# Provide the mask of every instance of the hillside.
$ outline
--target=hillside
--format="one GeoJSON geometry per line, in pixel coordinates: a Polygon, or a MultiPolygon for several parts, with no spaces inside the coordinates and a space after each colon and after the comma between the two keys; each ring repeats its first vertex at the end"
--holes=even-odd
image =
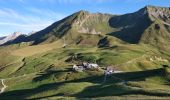
{"type": "Polygon", "coordinates": [[[170,10],[169,8],[161,7],[159,8],[155,7],[151,6],[153,7],[147,7],[148,13],[149,11],[149,16],[152,21],[152,24],[146,29],[141,38],[141,42],[149,44],[154,45],[162,49],[166,49],[167,47],[169,50],[168,44],[169,46],[170,40],[170,29],[169,31],[170,27],[170,10]]]}
{"type": "MultiPolygon", "coordinates": [[[[75,43],[80,41],[82,40],[77,40],[83,38],[84,38],[84,34],[80,34],[78,33],[96,34],[104,33],[106,30],[107,29],[103,29],[103,26],[107,28],[109,25],[108,26],[108,21],[111,16],[112,15],[102,14],[91,14],[88,12],[84,11],[80,11],[78,12],[73,14],[59,21],[54,23],[50,26],[45,29],[31,35],[26,37],[19,37],[13,41],[6,43],[6,45],[16,43],[24,42],[28,42],[33,41],[33,45],[45,42],[47,42],[47,43],[55,41],[64,37],[68,40],[69,43],[75,43]],[[68,38],[70,39],[67,39],[68,38]]],[[[88,35],[85,34],[85,40],[88,35]]],[[[94,37],[98,38],[100,37],[96,36],[94,37]]],[[[110,30],[108,27],[108,31],[110,30]]]]}

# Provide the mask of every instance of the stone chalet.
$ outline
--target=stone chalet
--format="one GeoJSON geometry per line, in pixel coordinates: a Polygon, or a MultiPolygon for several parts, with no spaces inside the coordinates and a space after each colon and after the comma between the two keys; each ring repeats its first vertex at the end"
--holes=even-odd
{"type": "Polygon", "coordinates": [[[82,64],[78,65],[73,65],[73,67],[72,67],[74,71],[81,72],[83,72],[85,70],[92,70],[100,68],[99,67],[99,65],[95,63],[87,63],[83,62],[82,64]]]}

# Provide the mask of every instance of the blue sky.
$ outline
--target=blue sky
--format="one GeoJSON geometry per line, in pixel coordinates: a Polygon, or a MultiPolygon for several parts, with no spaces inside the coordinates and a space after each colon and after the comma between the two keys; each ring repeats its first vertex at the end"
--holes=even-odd
{"type": "Polygon", "coordinates": [[[123,14],[133,12],[147,5],[151,5],[160,6],[170,7],[170,0],[0,0],[0,36],[2,36],[10,34],[16,31],[19,31],[24,33],[28,33],[32,31],[38,31],[48,26],[54,22],[63,18],[71,14],[80,10],[86,10],[92,12],[99,12],[115,14],[123,14]]]}

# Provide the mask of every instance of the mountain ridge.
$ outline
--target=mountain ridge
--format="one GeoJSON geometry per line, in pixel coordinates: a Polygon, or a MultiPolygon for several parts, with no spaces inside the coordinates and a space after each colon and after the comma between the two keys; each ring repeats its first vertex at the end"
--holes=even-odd
{"type": "MultiPolygon", "coordinates": [[[[156,34],[151,37],[147,37],[147,36],[151,36],[150,33],[154,34],[154,33],[159,33],[158,31],[152,30],[153,32],[146,31],[151,29],[147,29],[153,27],[156,29],[159,28],[164,32],[167,37],[169,37],[169,28],[167,28],[170,24],[170,8],[166,7],[146,6],[145,7],[133,13],[131,13],[120,15],[116,15],[97,13],[91,13],[87,11],[82,10],[71,15],[61,20],[56,22],[44,29],[29,36],[23,36],[19,37],[16,39],[5,44],[6,45],[12,44],[15,43],[28,42],[32,41],[34,45],[42,43],[49,43],[63,38],[64,37],[68,40],[70,44],[75,44],[76,41],[82,41],[83,39],[78,40],[79,37],[84,37],[83,35],[89,34],[92,35],[98,35],[103,36],[99,38],[95,41],[98,41],[108,35],[115,37],[125,42],[133,44],[145,43],[150,44],[155,46],[151,38],[153,37],[159,40],[157,41],[161,43],[156,43],[158,44],[163,43],[169,43],[169,39],[165,39],[165,42],[163,42],[159,39],[162,35],[161,34],[158,38],[156,35],[156,34]],[[165,25],[165,27],[160,27],[160,25],[158,24],[165,25]],[[154,27],[153,23],[158,23],[154,27]],[[146,38],[150,40],[150,42],[147,42],[146,38]]],[[[97,45],[97,43],[93,45],[97,45]]],[[[88,38],[83,38],[86,39],[88,38]]]]}

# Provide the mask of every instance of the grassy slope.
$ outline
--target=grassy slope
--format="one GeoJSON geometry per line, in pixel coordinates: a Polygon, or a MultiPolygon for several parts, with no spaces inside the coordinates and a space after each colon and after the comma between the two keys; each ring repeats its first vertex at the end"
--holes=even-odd
{"type": "Polygon", "coordinates": [[[143,95],[142,98],[145,98],[145,94],[147,96],[166,96],[170,95],[169,92],[168,85],[166,85],[168,81],[165,78],[162,73],[158,73],[159,69],[158,71],[138,72],[131,73],[117,74],[113,75],[113,77],[108,77],[107,83],[103,84],[102,85],[103,77],[104,76],[100,76],[101,74],[96,75],[93,71],[91,74],[89,72],[85,73],[72,73],[70,77],[71,79],[66,81],[58,80],[58,74],[60,73],[56,73],[52,75],[47,78],[41,77],[34,78],[33,81],[27,82],[29,81],[24,81],[21,85],[21,83],[11,88],[15,89],[13,90],[18,89],[18,91],[10,91],[3,94],[2,95],[2,99],[10,96],[11,98],[15,97],[16,99],[31,98],[39,98],[54,97],[58,96],[65,97],[74,97],[79,98],[86,97],[84,98],[91,97],[99,97],[103,97],[107,98],[107,96],[117,96],[128,95],[132,95],[136,94],[136,96],[139,95],[143,95]],[[127,86],[123,84],[121,80],[117,79],[119,78],[127,80],[129,80],[130,81],[127,86]],[[74,79],[76,78],[72,76],[76,74],[79,75],[79,79],[74,79]],[[13,95],[13,94],[17,94],[18,95],[13,95]],[[116,76],[117,78],[113,78],[116,76]],[[87,74],[89,73],[90,75],[87,74]]]}
{"type": "MultiPolygon", "coordinates": [[[[14,96],[20,98],[31,98],[48,97],[48,96],[52,97],[56,95],[60,97],[64,96],[81,98],[82,97],[99,97],[108,96],[127,95],[132,95],[136,94],[143,95],[149,95],[154,96],[153,91],[158,91],[158,95],[162,93],[162,95],[168,95],[165,93],[160,91],[164,90],[170,86],[164,85],[168,82],[164,76],[158,74],[157,76],[153,75],[146,76],[142,76],[136,77],[133,79],[127,79],[131,81],[129,86],[124,86],[120,80],[116,78],[115,80],[109,77],[108,83],[104,85],[101,84],[103,80],[102,71],[96,72],[91,71],[87,72],[79,73],[73,73],[70,69],[72,64],[79,62],[80,59],[89,61],[90,60],[95,61],[99,63],[101,67],[106,67],[106,65],[112,65],[116,67],[116,69],[128,72],[133,71],[149,70],[154,69],[160,68],[161,64],[165,64],[164,62],[160,62],[156,61],[153,62],[149,61],[149,57],[160,56],[169,59],[169,52],[160,52],[153,47],[145,45],[117,45],[116,47],[98,48],[88,47],[79,46],[73,46],[65,48],[58,48],[47,51],[40,54],[32,55],[27,55],[28,50],[30,52],[36,50],[32,47],[28,47],[18,50],[23,50],[22,56],[26,57],[24,61],[25,63],[21,68],[22,62],[23,57],[19,57],[8,55],[10,56],[4,59],[10,60],[10,57],[15,57],[19,59],[13,62],[17,62],[12,65],[7,66],[4,70],[0,72],[2,78],[6,78],[5,82],[8,87],[6,91],[7,94],[4,94],[0,97],[4,98],[10,94],[11,99],[14,96]],[[70,58],[70,54],[80,54],[80,58],[74,59],[70,62],[65,62],[66,59],[70,58]],[[19,95],[13,95],[13,93],[17,93],[19,95]],[[13,70],[18,68],[21,67],[19,70],[13,70]],[[142,80],[133,80],[140,78],[142,80]],[[153,85],[156,88],[152,88],[153,85]],[[7,78],[8,77],[13,77],[11,78],[7,78]],[[111,79],[111,83],[109,80],[111,79]],[[89,92],[86,91],[93,91],[89,92]],[[72,90],[72,92],[69,91],[72,90]]],[[[125,76],[131,76],[127,73],[125,76]]],[[[138,76],[138,74],[134,74],[133,76],[138,76]]],[[[122,77],[121,75],[117,77],[119,78],[122,77]]],[[[3,53],[0,55],[3,56],[3,53]]]]}
{"type": "Polygon", "coordinates": [[[54,42],[50,44],[44,44],[40,45],[30,46],[24,48],[18,49],[12,52],[12,55],[20,56],[24,56],[25,57],[34,55],[38,53],[42,53],[53,49],[56,48],[62,47],[62,43],[61,42],[63,41],[58,41],[54,42]]]}
{"type": "Polygon", "coordinates": [[[143,43],[148,43],[159,48],[159,49],[166,50],[170,50],[169,46],[168,46],[170,42],[169,38],[170,38],[169,30],[168,29],[170,26],[167,25],[165,28],[165,26],[162,22],[158,20],[159,21],[156,21],[153,23],[147,28],[142,36],[140,41],[145,42],[143,43]],[[157,26],[161,27],[158,29],[154,28],[157,26]]]}

